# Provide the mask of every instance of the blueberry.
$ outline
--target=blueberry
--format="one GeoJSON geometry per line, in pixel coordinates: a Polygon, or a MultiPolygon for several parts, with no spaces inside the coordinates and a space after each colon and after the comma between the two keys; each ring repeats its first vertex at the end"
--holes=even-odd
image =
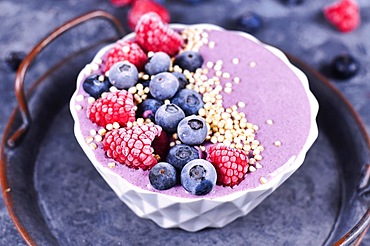
{"type": "Polygon", "coordinates": [[[305,1],[303,0],[280,0],[283,4],[290,5],[299,5],[303,3],[305,1]]]}
{"type": "Polygon", "coordinates": [[[14,71],[16,71],[26,56],[26,53],[21,51],[12,51],[6,56],[5,61],[8,66],[14,71]]]}
{"type": "Polygon", "coordinates": [[[237,25],[244,31],[250,33],[255,33],[262,27],[263,23],[262,17],[259,15],[253,12],[247,12],[243,14],[237,19],[237,25]]]}
{"type": "Polygon", "coordinates": [[[358,71],[360,66],[358,62],[355,58],[348,54],[343,54],[343,55],[336,56],[332,62],[332,66],[333,74],[339,79],[347,79],[353,77],[358,71]]]}
{"type": "Polygon", "coordinates": [[[181,172],[181,183],[185,190],[194,195],[205,195],[211,192],[216,183],[217,178],[217,174],[215,169],[213,165],[209,162],[203,159],[195,159],[186,164],[183,168],[181,172]]]}
{"type": "Polygon", "coordinates": [[[166,159],[166,161],[172,165],[179,171],[181,171],[184,166],[190,161],[195,159],[199,159],[199,151],[194,147],[187,145],[183,144],[180,144],[176,145],[170,149],[166,159]]]}
{"type": "Polygon", "coordinates": [[[153,166],[149,172],[149,180],[151,184],[155,189],[160,190],[166,190],[171,188],[175,186],[177,182],[177,175],[176,170],[173,166],[168,163],[164,162],[160,162],[153,166]]]}
{"type": "Polygon", "coordinates": [[[191,72],[195,72],[196,69],[201,67],[204,61],[204,60],[200,53],[193,51],[186,51],[176,56],[174,61],[174,65],[177,65],[181,68],[185,70],[187,70],[191,72]]]}
{"type": "Polygon", "coordinates": [[[108,92],[111,85],[107,77],[103,75],[98,75],[94,74],[96,75],[91,75],[87,77],[83,83],[83,88],[88,94],[96,99],[100,97],[103,92],[108,92]]]}
{"type": "Polygon", "coordinates": [[[183,2],[191,4],[197,4],[205,0],[182,0],[183,2]]]}
{"type": "Polygon", "coordinates": [[[112,65],[109,71],[109,80],[112,85],[119,89],[127,89],[133,86],[135,86],[138,80],[138,71],[135,65],[127,61],[122,61],[124,62],[118,62],[112,65]]]}
{"type": "Polygon", "coordinates": [[[177,129],[177,133],[179,138],[182,142],[182,143],[190,145],[197,145],[203,143],[206,138],[208,131],[207,126],[205,121],[202,117],[193,115],[191,116],[186,117],[179,122],[177,129]]]}
{"type": "Polygon", "coordinates": [[[165,104],[158,108],[158,109],[155,114],[155,123],[163,128],[166,132],[171,133],[177,132],[176,131],[179,122],[185,117],[185,114],[181,108],[174,104],[165,104]]]}
{"type": "Polygon", "coordinates": [[[157,52],[151,57],[150,57],[148,61],[145,65],[145,71],[150,75],[154,75],[159,73],[168,71],[170,67],[171,63],[171,59],[169,55],[167,53],[163,52],[157,52]]]}
{"type": "Polygon", "coordinates": [[[163,100],[172,98],[174,96],[178,89],[179,85],[179,83],[176,77],[172,74],[168,72],[163,72],[158,74],[153,77],[149,84],[150,90],[151,95],[155,98],[159,100],[163,100]]]}
{"type": "Polygon", "coordinates": [[[179,90],[184,89],[189,82],[183,73],[179,72],[173,72],[172,74],[178,79],[179,85],[179,90]]]}
{"type": "Polygon", "coordinates": [[[193,90],[189,89],[182,89],[173,97],[172,102],[182,108],[186,116],[192,115],[194,114],[198,114],[199,109],[203,107],[204,103],[200,94],[193,90]]]}
{"type": "Polygon", "coordinates": [[[138,104],[136,114],[136,118],[144,118],[144,119],[148,118],[152,120],[154,122],[155,119],[154,118],[155,114],[159,107],[163,105],[162,101],[156,100],[158,99],[149,98],[138,104]]]}

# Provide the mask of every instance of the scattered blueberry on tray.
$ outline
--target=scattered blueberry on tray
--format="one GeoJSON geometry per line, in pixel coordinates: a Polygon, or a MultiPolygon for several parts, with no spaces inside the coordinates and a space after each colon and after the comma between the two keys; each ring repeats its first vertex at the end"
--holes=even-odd
{"type": "Polygon", "coordinates": [[[332,65],[332,71],[334,76],[339,79],[348,79],[352,77],[357,74],[358,71],[360,66],[359,63],[352,55],[348,54],[343,54],[335,57],[332,62],[331,67],[332,65]]]}
{"type": "Polygon", "coordinates": [[[5,59],[5,63],[14,71],[16,71],[26,56],[26,53],[21,51],[12,51],[7,55],[5,59]]]}
{"type": "Polygon", "coordinates": [[[236,23],[237,27],[243,31],[253,34],[260,30],[263,25],[263,20],[261,16],[256,13],[252,12],[247,12],[238,17],[236,21],[236,23]]]}
{"type": "Polygon", "coordinates": [[[305,1],[303,0],[280,0],[283,4],[290,5],[299,5],[303,3],[305,1]]]}

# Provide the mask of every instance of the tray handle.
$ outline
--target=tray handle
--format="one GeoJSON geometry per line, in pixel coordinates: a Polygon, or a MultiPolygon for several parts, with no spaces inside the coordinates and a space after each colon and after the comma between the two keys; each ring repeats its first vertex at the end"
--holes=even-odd
{"type": "Polygon", "coordinates": [[[364,166],[361,173],[361,177],[359,181],[357,189],[358,193],[361,197],[365,199],[370,200],[370,163],[369,163],[365,165],[364,166]]]}
{"type": "Polygon", "coordinates": [[[110,14],[104,11],[97,10],[82,15],[75,18],[65,23],[58,27],[36,45],[25,58],[17,71],[15,81],[15,93],[17,101],[18,102],[22,120],[22,124],[11,136],[7,141],[7,144],[11,147],[15,147],[20,138],[26,133],[30,126],[32,120],[30,113],[26,96],[24,90],[24,79],[27,71],[29,67],[40,52],[57,38],[64,33],[77,26],[83,23],[92,19],[98,18],[102,18],[108,20],[112,24],[116,31],[118,35],[122,37],[124,33],[124,30],[120,22],[117,18],[110,14]]]}

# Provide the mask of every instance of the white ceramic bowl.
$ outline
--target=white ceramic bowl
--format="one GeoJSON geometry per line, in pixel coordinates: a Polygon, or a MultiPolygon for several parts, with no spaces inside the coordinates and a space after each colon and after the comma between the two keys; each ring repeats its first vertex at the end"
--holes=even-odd
{"type": "MultiPolygon", "coordinates": [[[[283,53],[279,50],[273,47],[263,44],[252,36],[241,32],[240,34],[251,40],[264,46],[283,61],[296,75],[300,80],[307,94],[310,106],[311,113],[310,126],[308,137],[301,151],[293,158],[276,171],[273,178],[266,183],[254,188],[232,193],[225,196],[213,198],[202,197],[192,198],[185,198],[168,195],[143,189],[133,185],[114,172],[109,168],[103,166],[97,159],[89,145],[85,140],[86,136],[81,133],[80,128],[81,123],[77,115],[76,104],[77,91],[74,93],[70,102],[70,109],[75,122],[75,135],[80,145],[92,163],[101,175],[119,197],[138,217],[150,219],[163,228],[173,228],[177,227],[189,231],[197,231],[209,227],[222,227],[233,221],[239,217],[246,215],[276,189],[300,167],[304,160],[307,152],[316,139],[318,134],[316,119],[318,108],[318,104],[312,93],[310,92],[307,78],[304,73],[291,64],[283,53]]],[[[104,55],[111,46],[110,45],[100,50],[95,57],[92,63],[99,63],[100,58],[104,55]]],[[[206,24],[196,25],[205,29],[211,29],[222,30],[221,28],[213,25],[206,24]]],[[[77,82],[78,89],[85,75],[83,70],[78,77],[77,82]]],[[[186,28],[186,25],[172,24],[172,28],[181,29],[186,28]]],[[[125,39],[130,39],[134,37],[133,33],[126,36],[125,39]]]]}

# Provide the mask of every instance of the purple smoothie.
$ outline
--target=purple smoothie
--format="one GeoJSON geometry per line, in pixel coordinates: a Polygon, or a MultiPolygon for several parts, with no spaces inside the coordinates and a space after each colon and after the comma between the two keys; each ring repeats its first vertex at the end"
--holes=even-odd
{"type": "MultiPolygon", "coordinates": [[[[232,92],[228,93],[222,92],[225,108],[243,101],[246,105],[242,110],[245,114],[248,121],[259,127],[255,138],[265,147],[262,153],[263,158],[259,163],[263,166],[254,172],[247,173],[244,180],[237,186],[229,187],[216,186],[213,191],[204,197],[210,198],[223,196],[238,191],[255,188],[261,185],[261,177],[269,181],[277,170],[288,162],[292,161],[301,151],[307,140],[309,134],[311,121],[310,104],[305,90],[299,78],[283,61],[263,46],[235,32],[214,30],[208,30],[208,42],[214,42],[214,48],[207,45],[202,46],[199,51],[204,59],[204,68],[209,61],[214,63],[219,60],[223,61],[223,71],[227,71],[232,77],[240,77],[240,84],[233,83],[232,92]],[[282,144],[278,147],[274,144],[277,140],[282,144]],[[266,124],[269,119],[274,124],[266,124]],[[238,63],[231,62],[238,58],[238,63]]],[[[117,165],[113,168],[108,168],[108,164],[114,160],[107,158],[100,143],[94,151],[95,157],[100,163],[131,183],[143,189],[179,197],[191,198],[195,197],[184,190],[180,185],[165,191],[157,191],[149,185],[148,171],[130,169],[124,165],[117,165]]],[[[86,110],[89,105],[86,100],[88,96],[82,89],[81,82],[76,95],[83,95],[85,100],[75,103],[82,106],[82,110],[77,110],[79,128],[85,138],[90,135],[90,129],[100,129],[86,117],[86,110]]],[[[221,85],[231,81],[231,79],[221,78],[221,85]]],[[[215,71],[209,70],[210,75],[215,71]]]]}

